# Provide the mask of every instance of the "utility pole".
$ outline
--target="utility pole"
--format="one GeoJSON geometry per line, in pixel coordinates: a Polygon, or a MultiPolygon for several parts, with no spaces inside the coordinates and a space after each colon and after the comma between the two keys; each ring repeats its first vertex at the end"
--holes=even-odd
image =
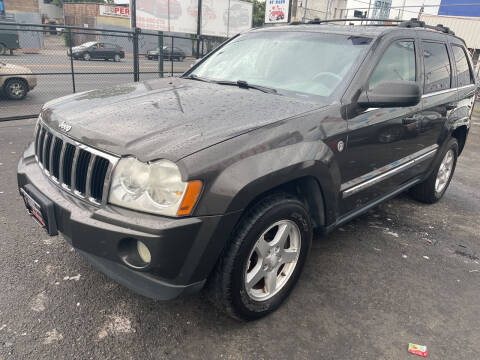
{"type": "Polygon", "coordinates": [[[305,22],[306,18],[306,14],[308,2],[308,0],[305,0],[304,9],[303,22],[305,22]]]}
{"type": "Polygon", "coordinates": [[[328,20],[329,12],[331,4],[331,0],[327,0],[327,5],[326,9],[325,20],[328,20]]]}

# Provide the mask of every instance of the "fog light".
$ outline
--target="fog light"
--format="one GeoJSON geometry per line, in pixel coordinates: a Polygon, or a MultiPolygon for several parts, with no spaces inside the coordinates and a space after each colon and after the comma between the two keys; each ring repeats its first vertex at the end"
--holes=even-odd
{"type": "Polygon", "coordinates": [[[149,264],[151,261],[151,254],[148,248],[143,242],[139,241],[136,242],[136,243],[139,256],[144,263],[149,264]]]}

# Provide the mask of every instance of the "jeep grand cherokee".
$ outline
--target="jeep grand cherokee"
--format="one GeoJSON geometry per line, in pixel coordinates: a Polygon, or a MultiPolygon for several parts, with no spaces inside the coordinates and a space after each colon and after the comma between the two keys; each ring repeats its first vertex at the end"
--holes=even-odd
{"type": "Polygon", "coordinates": [[[94,265],[120,283],[145,296],[165,300],[205,289],[214,303],[238,319],[256,319],[273,311],[283,302],[296,283],[306,261],[314,229],[325,234],[385,200],[407,190],[420,202],[436,203],[445,193],[467,138],[476,85],[465,43],[444,27],[428,29],[421,23],[413,21],[395,26],[296,25],[252,30],[230,39],[179,78],[151,80],[80,93],[49,102],[43,108],[35,130],[35,137],[18,164],[18,185],[30,213],[52,236],[59,232],[94,265]]]}

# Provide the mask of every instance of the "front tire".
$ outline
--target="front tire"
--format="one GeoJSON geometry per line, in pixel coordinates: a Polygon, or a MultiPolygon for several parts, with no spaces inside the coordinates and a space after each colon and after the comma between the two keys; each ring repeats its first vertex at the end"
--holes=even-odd
{"type": "Polygon", "coordinates": [[[410,191],[413,198],[421,202],[431,204],[435,203],[442,198],[448,187],[453,176],[456,165],[458,154],[458,143],[455,138],[451,138],[448,143],[446,148],[442,154],[440,163],[435,168],[428,178],[423,182],[413,187],[410,191]]]}
{"type": "Polygon", "coordinates": [[[277,194],[265,198],[248,211],[233,232],[230,243],[209,282],[208,288],[210,297],[216,306],[225,311],[230,315],[241,320],[254,320],[267,315],[277,309],[288,296],[298,280],[308,254],[312,238],[312,228],[310,218],[303,204],[298,200],[286,194],[277,194]]]}
{"type": "Polygon", "coordinates": [[[83,58],[85,61],[89,61],[91,59],[91,55],[89,53],[85,53],[83,56],[83,58]]]}

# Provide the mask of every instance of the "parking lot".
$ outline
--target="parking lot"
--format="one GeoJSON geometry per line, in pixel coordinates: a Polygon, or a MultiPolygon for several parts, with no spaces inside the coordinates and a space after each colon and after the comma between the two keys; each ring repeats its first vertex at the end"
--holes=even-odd
{"type": "MultiPolygon", "coordinates": [[[[37,75],[37,85],[24,99],[19,101],[9,100],[0,94],[0,118],[21,115],[37,114],[44,103],[55,98],[73,93],[71,69],[71,63],[62,37],[45,37],[45,48],[39,51],[27,52],[15,51],[13,56],[0,56],[0,62],[22,66],[27,68],[37,75]]],[[[133,59],[130,53],[119,62],[100,60],[85,61],[81,60],[74,60],[73,63],[76,92],[84,91],[133,81],[133,59]]],[[[140,55],[139,60],[140,81],[159,77],[159,61],[149,60],[140,55]]],[[[188,58],[183,61],[164,61],[164,76],[177,76],[189,69],[194,60],[188,58]]]]}
{"type": "Polygon", "coordinates": [[[240,323],[216,311],[201,294],[169,302],[157,302],[142,297],[117,284],[88,265],[61,236],[49,237],[27,216],[16,186],[16,164],[23,149],[32,139],[34,120],[0,122],[0,355],[0,359],[233,359],[405,359],[415,358],[406,351],[409,342],[427,345],[430,359],[478,359],[480,339],[479,281],[480,277],[480,228],[478,224],[480,209],[478,186],[480,154],[480,116],[476,113],[464,153],[459,160],[454,178],[445,196],[438,204],[429,206],[415,202],[406,194],[388,202],[337,230],[325,238],[316,238],[303,275],[285,305],[272,315],[258,322],[240,323]]]}

